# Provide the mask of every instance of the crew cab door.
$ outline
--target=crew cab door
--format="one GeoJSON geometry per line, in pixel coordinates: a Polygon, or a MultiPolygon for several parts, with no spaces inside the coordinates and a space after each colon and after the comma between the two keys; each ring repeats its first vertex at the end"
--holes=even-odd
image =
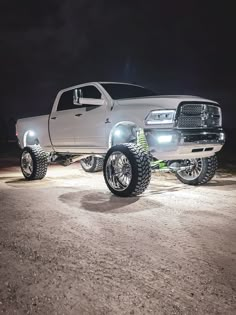
{"type": "MultiPolygon", "coordinates": [[[[58,102],[58,106],[54,110],[51,115],[49,124],[51,140],[55,150],[59,152],[67,152],[90,153],[89,148],[93,149],[102,149],[106,147],[105,135],[106,103],[101,92],[93,85],[86,85],[63,92],[58,102]],[[93,100],[101,105],[93,104],[93,100]],[[82,103],[78,102],[83,99],[82,103]]],[[[92,150],[94,151],[96,154],[96,150],[92,150]]]]}
{"type": "Polygon", "coordinates": [[[62,152],[66,151],[70,152],[70,148],[73,148],[75,145],[75,138],[76,130],[78,123],[78,113],[80,116],[80,110],[79,106],[73,104],[73,90],[64,91],[59,100],[56,108],[55,106],[51,114],[49,124],[49,129],[51,140],[55,150],[62,152]]]}
{"type": "Polygon", "coordinates": [[[86,152],[86,148],[91,148],[95,153],[97,149],[106,149],[106,144],[105,131],[106,127],[105,120],[106,122],[107,102],[104,96],[101,91],[99,91],[97,87],[93,85],[86,85],[74,89],[74,103],[78,104],[80,109],[79,113],[82,114],[78,118],[78,123],[76,127],[75,142],[76,147],[82,151],[80,152],[86,152]]]}

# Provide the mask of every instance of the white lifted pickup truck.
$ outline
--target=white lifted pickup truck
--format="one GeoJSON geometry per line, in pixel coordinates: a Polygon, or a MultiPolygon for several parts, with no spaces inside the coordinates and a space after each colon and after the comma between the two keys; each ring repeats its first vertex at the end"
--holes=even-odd
{"type": "Polygon", "coordinates": [[[158,95],[154,92],[141,86],[123,83],[103,82],[92,82],[71,87],[60,91],[57,95],[50,115],[27,118],[18,120],[16,126],[19,144],[22,149],[21,160],[21,169],[24,176],[27,180],[41,179],[46,175],[48,164],[53,163],[59,163],[67,165],[79,160],[84,170],[88,172],[95,172],[103,169],[105,182],[112,193],[121,196],[131,196],[141,194],[149,185],[152,169],[159,170],[167,170],[173,172],[180,181],[186,184],[195,185],[205,184],[213,177],[217,168],[217,159],[215,153],[221,149],[225,140],[225,135],[222,129],[222,122],[221,109],[216,102],[194,96],[174,96],[158,95]]]}

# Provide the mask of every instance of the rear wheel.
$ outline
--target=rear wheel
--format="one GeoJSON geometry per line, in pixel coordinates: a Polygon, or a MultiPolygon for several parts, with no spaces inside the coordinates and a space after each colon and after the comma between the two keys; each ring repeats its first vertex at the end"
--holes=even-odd
{"type": "Polygon", "coordinates": [[[176,171],[176,176],[179,180],[185,184],[192,185],[200,185],[204,184],[208,182],[212,179],[216,172],[218,164],[216,155],[213,156],[205,158],[201,158],[186,160],[186,163],[190,164],[189,165],[189,169],[187,170],[176,171]]]}
{"type": "Polygon", "coordinates": [[[97,157],[93,156],[90,156],[86,158],[81,160],[80,163],[84,171],[89,172],[97,172],[102,170],[103,168],[103,163],[104,159],[102,158],[97,157]]]}
{"type": "Polygon", "coordinates": [[[124,144],[116,145],[110,148],[106,155],[104,162],[104,167],[103,169],[105,181],[108,187],[113,194],[124,197],[129,196],[133,196],[138,195],[144,192],[148,186],[150,182],[151,176],[151,170],[149,157],[142,147],[134,144],[126,143],[128,144],[124,144]]]}
{"type": "Polygon", "coordinates": [[[27,180],[35,180],[44,178],[47,172],[48,161],[46,152],[38,145],[32,145],[34,146],[30,146],[23,148],[20,161],[21,169],[24,176],[27,180]]]}

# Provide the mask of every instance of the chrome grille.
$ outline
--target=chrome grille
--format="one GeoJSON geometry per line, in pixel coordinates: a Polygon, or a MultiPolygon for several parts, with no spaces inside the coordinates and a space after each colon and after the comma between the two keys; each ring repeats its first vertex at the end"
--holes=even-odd
{"type": "Polygon", "coordinates": [[[214,105],[208,104],[181,104],[178,109],[177,111],[176,120],[176,126],[179,128],[207,128],[220,127],[221,125],[221,112],[219,107],[214,105]]]}
{"type": "Polygon", "coordinates": [[[185,104],[181,106],[181,113],[184,115],[200,115],[204,110],[205,106],[202,104],[185,104]]]}
{"type": "Polygon", "coordinates": [[[202,126],[202,122],[201,117],[181,116],[180,115],[178,122],[178,127],[181,128],[201,128],[202,126]]]}

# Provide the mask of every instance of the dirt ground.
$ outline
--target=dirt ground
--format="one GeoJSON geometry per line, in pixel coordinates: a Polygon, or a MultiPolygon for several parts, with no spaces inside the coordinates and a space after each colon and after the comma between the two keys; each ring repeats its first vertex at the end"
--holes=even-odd
{"type": "Polygon", "coordinates": [[[112,195],[104,183],[102,173],[90,174],[83,172],[77,163],[66,168],[59,166],[50,166],[46,179],[32,182],[25,181],[14,161],[0,160],[0,312],[8,314],[236,314],[236,176],[221,171],[209,184],[199,187],[186,186],[177,181],[172,174],[153,174],[151,185],[143,195],[133,198],[119,198],[112,195]]]}

